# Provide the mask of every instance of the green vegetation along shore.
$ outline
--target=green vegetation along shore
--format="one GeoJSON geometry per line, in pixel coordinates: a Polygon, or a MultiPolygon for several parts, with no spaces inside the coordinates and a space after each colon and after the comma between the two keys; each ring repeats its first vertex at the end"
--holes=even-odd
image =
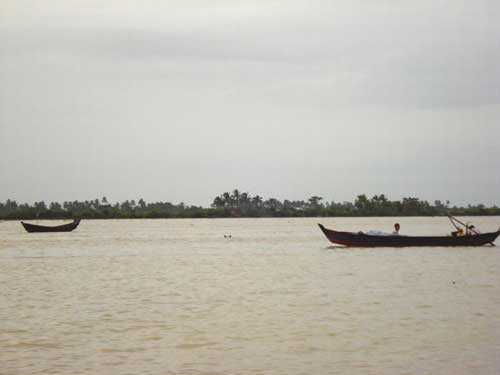
{"type": "Polygon", "coordinates": [[[59,219],[81,218],[86,219],[149,218],[216,218],[239,217],[320,217],[333,216],[344,217],[377,216],[439,216],[449,214],[461,216],[500,215],[500,208],[496,206],[488,207],[481,204],[473,206],[461,207],[454,206],[450,207],[449,202],[436,201],[432,204],[426,201],[411,197],[404,198],[400,200],[390,200],[383,194],[369,198],[365,195],[358,195],[354,202],[325,202],[322,197],[314,196],[305,201],[280,200],[273,198],[265,200],[258,195],[252,196],[248,193],[233,189],[233,193],[225,192],[215,198],[210,208],[165,202],[146,203],[143,199],[126,201],[119,203],[109,203],[106,197],[88,201],[67,201],[62,203],[52,202],[48,204],[42,201],[31,205],[26,203],[20,204],[10,199],[0,205],[0,220],[59,219]]]}

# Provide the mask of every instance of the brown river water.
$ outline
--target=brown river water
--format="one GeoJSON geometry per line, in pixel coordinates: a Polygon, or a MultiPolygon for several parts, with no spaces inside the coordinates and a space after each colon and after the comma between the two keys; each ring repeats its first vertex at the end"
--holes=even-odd
{"type": "MultiPolygon", "coordinates": [[[[448,234],[452,229],[446,218],[315,218],[311,219],[242,219],[126,220],[82,221],[76,232],[28,234],[18,222],[0,222],[0,374],[159,374],[500,374],[500,247],[460,248],[348,249],[331,246],[315,223],[343,230],[391,230],[395,221],[401,222],[401,234],[448,234]]],[[[481,231],[495,231],[500,224],[500,217],[472,219],[481,231]]]]}

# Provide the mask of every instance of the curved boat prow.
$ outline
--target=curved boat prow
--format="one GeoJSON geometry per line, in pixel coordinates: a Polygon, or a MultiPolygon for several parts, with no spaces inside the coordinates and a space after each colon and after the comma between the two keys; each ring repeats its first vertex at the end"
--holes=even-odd
{"type": "Polygon", "coordinates": [[[322,232],[328,237],[327,232],[328,230],[320,223],[318,223],[318,225],[322,232]]]}

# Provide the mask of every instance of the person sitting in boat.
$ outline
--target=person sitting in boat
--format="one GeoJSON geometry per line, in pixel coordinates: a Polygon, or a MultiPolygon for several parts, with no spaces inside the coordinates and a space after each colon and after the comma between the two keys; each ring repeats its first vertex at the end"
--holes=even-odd
{"type": "Polygon", "coordinates": [[[457,231],[453,231],[451,236],[458,237],[464,236],[464,232],[463,229],[459,228],[457,231]]]}
{"type": "Polygon", "coordinates": [[[399,235],[400,225],[399,223],[395,223],[394,228],[395,229],[393,233],[391,234],[395,235],[399,235]]]}
{"type": "Polygon", "coordinates": [[[479,234],[479,232],[475,227],[474,225],[471,225],[467,227],[467,235],[475,235],[479,234]]]}

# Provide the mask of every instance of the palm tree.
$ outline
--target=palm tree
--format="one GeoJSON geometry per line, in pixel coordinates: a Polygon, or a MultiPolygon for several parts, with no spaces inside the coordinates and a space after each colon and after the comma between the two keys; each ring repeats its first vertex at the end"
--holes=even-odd
{"type": "Polygon", "coordinates": [[[282,203],[278,200],[274,198],[269,198],[268,200],[264,202],[264,207],[268,208],[272,210],[276,210],[282,207],[282,203]]]}
{"type": "Polygon", "coordinates": [[[246,192],[244,192],[240,194],[240,202],[241,206],[246,207],[248,206],[250,202],[250,198],[248,193],[246,192]]]}
{"type": "Polygon", "coordinates": [[[252,198],[251,199],[251,203],[253,207],[253,208],[258,209],[262,207],[263,199],[258,195],[257,195],[252,198]]]}
{"type": "Polygon", "coordinates": [[[361,194],[363,195],[358,195],[357,199],[356,199],[354,204],[357,209],[361,211],[363,211],[368,207],[369,203],[369,202],[365,194],[361,194]]]}
{"type": "Polygon", "coordinates": [[[324,199],[323,198],[318,196],[313,196],[308,199],[309,204],[309,207],[313,209],[316,209],[320,207],[320,203],[319,202],[324,199]]]}
{"type": "Polygon", "coordinates": [[[146,208],[146,202],[142,199],[144,198],[140,198],[138,202],[138,206],[139,205],[141,210],[147,209],[146,208]]]}
{"type": "Polygon", "coordinates": [[[219,196],[215,198],[211,206],[214,208],[224,208],[225,204],[224,199],[221,197],[219,196]]]}
{"type": "Polygon", "coordinates": [[[231,196],[232,206],[235,207],[239,207],[240,203],[240,194],[238,190],[239,189],[234,189],[232,194],[231,196]]]}
{"type": "Polygon", "coordinates": [[[55,202],[51,202],[49,208],[50,206],[50,210],[54,211],[58,211],[62,210],[62,208],[60,204],[61,203],[55,202]]]}
{"type": "Polygon", "coordinates": [[[224,207],[230,207],[232,202],[231,196],[228,192],[224,192],[221,197],[224,203],[224,207]]]}

